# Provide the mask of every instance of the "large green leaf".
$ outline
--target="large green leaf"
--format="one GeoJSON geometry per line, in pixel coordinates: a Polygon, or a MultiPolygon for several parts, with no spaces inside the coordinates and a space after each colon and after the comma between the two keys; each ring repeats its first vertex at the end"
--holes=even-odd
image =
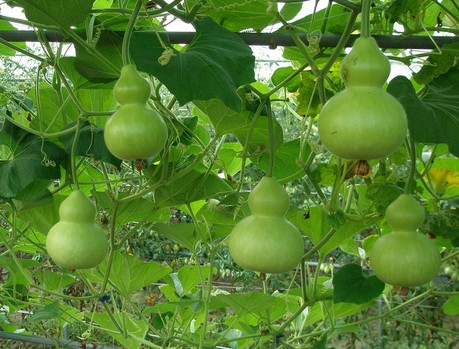
{"type": "Polygon", "coordinates": [[[249,46],[236,35],[216,23],[211,18],[207,17],[201,20],[192,22],[196,30],[196,34],[191,44],[182,52],[174,51],[167,64],[163,65],[159,64],[158,60],[165,50],[163,44],[173,50],[169,44],[166,35],[161,35],[163,43],[159,42],[157,33],[148,31],[134,32],[131,39],[130,52],[139,70],[147,72],[158,78],[170,91],[177,99],[181,105],[196,100],[209,100],[217,97],[229,108],[240,111],[243,103],[237,92],[237,88],[254,81],[254,57],[249,46]]]}
{"type": "Polygon", "coordinates": [[[79,24],[84,21],[84,20],[92,8],[94,0],[65,1],[66,0],[14,0],[14,3],[24,8],[25,14],[28,20],[45,25],[56,25],[64,27],[69,27],[79,24]]]}
{"type": "Polygon", "coordinates": [[[365,304],[378,296],[384,291],[385,284],[373,275],[369,276],[365,276],[361,266],[357,264],[346,264],[338,270],[333,279],[333,286],[334,290],[333,295],[333,299],[335,303],[346,302],[346,303],[365,304]]]}
{"type": "MultiPolygon", "coordinates": [[[[169,274],[172,270],[168,267],[165,267],[153,261],[145,262],[132,255],[127,255],[117,251],[114,255],[112,262],[109,279],[124,297],[128,297],[137,291],[169,274]]],[[[105,260],[100,267],[104,274],[107,270],[107,260],[105,260]]]]}
{"type": "Polygon", "coordinates": [[[93,83],[104,83],[111,82],[119,78],[119,70],[123,64],[121,51],[122,41],[122,37],[115,33],[104,29],[97,38],[94,48],[98,53],[104,57],[109,64],[101,60],[101,59],[88,49],[87,45],[82,45],[77,42],[74,43],[76,52],[76,57],[74,64],[77,71],[89,81],[93,83]]]}
{"type": "Polygon", "coordinates": [[[6,199],[14,198],[35,181],[38,180],[50,180],[60,178],[60,164],[67,156],[63,149],[48,141],[42,140],[37,136],[25,131],[6,120],[0,132],[0,143],[8,146],[11,150],[13,154],[13,158],[9,160],[0,160],[0,197],[6,199]]]}
{"type": "Polygon", "coordinates": [[[396,77],[390,82],[387,90],[399,100],[405,108],[408,118],[410,134],[416,142],[437,144],[442,143],[448,144],[450,152],[456,156],[459,156],[459,89],[459,68],[452,68],[448,73],[441,75],[433,80],[427,87],[427,91],[420,100],[412,84],[406,77],[400,76],[396,77]]]}
{"type": "MultiPolygon", "coordinates": [[[[72,87],[77,90],[83,89],[87,89],[94,90],[92,89],[100,90],[104,89],[108,90],[113,95],[113,88],[116,80],[107,83],[103,82],[91,82],[77,70],[77,57],[61,57],[59,60],[59,66],[72,83],[72,87]]],[[[110,101],[113,102],[114,98],[110,101]]],[[[107,107],[105,110],[109,110],[107,107]]]]}

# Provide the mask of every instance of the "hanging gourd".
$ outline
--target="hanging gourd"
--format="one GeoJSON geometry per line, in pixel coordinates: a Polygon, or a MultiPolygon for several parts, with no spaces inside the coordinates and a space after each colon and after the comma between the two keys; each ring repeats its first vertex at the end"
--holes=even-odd
{"type": "Polygon", "coordinates": [[[378,278],[386,283],[396,286],[409,287],[413,287],[422,285],[432,280],[439,272],[441,263],[441,259],[439,251],[436,244],[425,235],[416,231],[423,223],[425,216],[424,209],[413,196],[407,194],[403,194],[387,207],[385,215],[387,221],[393,229],[393,231],[377,239],[370,251],[370,263],[374,273],[378,278]]]}
{"type": "Polygon", "coordinates": [[[58,265],[71,269],[83,269],[95,267],[102,262],[108,251],[108,243],[106,235],[104,231],[95,221],[96,210],[93,204],[81,190],[75,190],[60,204],[59,211],[60,220],[49,230],[46,240],[46,248],[49,255],[58,265]]]}
{"type": "Polygon", "coordinates": [[[122,106],[107,120],[104,131],[104,140],[110,152],[117,157],[123,160],[133,161],[139,159],[143,159],[156,156],[165,146],[168,136],[168,130],[164,121],[159,112],[149,107],[147,104],[151,91],[148,81],[141,76],[133,64],[128,64],[122,67],[120,77],[113,89],[115,100],[122,106]]]}
{"type": "Polygon", "coordinates": [[[265,176],[254,188],[249,195],[248,202],[251,214],[236,224],[229,237],[228,243],[230,255],[237,264],[243,268],[263,273],[283,273],[291,270],[300,263],[304,252],[304,244],[302,236],[298,229],[284,217],[290,205],[289,196],[285,190],[274,178],[265,176]]]}
{"type": "Polygon", "coordinates": [[[398,100],[384,90],[383,86],[390,74],[390,64],[388,59],[380,50],[375,40],[369,34],[369,5],[366,9],[362,9],[362,28],[361,35],[354,43],[350,52],[342,61],[340,73],[346,87],[327,101],[320,112],[318,124],[319,136],[325,147],[333,154],[344,159],[361,160],[380,159],[386,157],[395,151],[404,141],[407,131],[407,118],[403,107],[398,100]]]}

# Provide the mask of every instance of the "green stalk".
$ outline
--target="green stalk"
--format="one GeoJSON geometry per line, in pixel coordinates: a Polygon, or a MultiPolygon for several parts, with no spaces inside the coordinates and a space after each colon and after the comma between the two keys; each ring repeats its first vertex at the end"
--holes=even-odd
{"type": "Polygon", "coordinates": [[[141,0],[137,0],[125,30],[122,43],[122,60],[124,65],[130,64],[129,46],[130,40],[134,27],[136,20],[142,6],[143,1],[141,0]]]}
{"type": "Polygon", "coordinates": [[[71,168],[73,180],[75,187],[76,190],[80,189],[79,188],[78,177],[76,171],[77,168],[76,163],[77,150],[78,142],[80,134],[81,126],[82,122],[80,118],[77,120],[74,138],[72,144],[70,156],[71,164],[71,168]]]}
{"type": "Polygon", "coordinates": [[[116,230],[116,221],[119,204],[118,202],[114,201],[112,211],[112,216],[110,222],[110,249],[106,268],[103,282],[102,283],[100,291],[100,294],[103,295],[107,286],[109,279],[110,272],[113,261],[114,255],[116,251],[116,238],[115,234],[116,230]]]}
{"type": "Polygon", "coordinates": [[[411,162],[409,170],[409,172],[407,180],[405,184],[404,191],[405,194],[410,194],[411,190],[411,188],[415,179],[416,171],[417,173],[416,164],[416,147],[415,143],[412,138],[408,135],[406,142],[406,146],[408,150],[411,162]]]}
{"type": "Polygon", "coordinates": [[[371,36],[370,27],[370,20],[371,4],[371,0],[362,0],[361,22],[361,31],[360,36],[364,38],[370,37],[371,36]]]}
{"type": "Polygon", "coordinates": [[[275,156],[274,137],[274,128],[273,115],[271,107],[271,103],[269,99],[267,99],[266,102],[268,122],[269,142],[269,162],[268,169],[266,174],[268,177],[272,177],[272,172],[273,174],[275,156]]]}

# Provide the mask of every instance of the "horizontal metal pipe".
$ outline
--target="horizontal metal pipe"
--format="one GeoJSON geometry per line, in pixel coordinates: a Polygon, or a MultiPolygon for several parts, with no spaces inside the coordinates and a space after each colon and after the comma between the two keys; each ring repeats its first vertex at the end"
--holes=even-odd
{"type": "MultiPolygon", "coordinates": [[[[56,347],[56,344],[63,348],[78,349],[84,348],[83,347],[81,342],[74,342],[63,340],[46,338],[33,335],[27,335],[16,333],[0,331],[0,338],[8,340],[31,343],[35,344],[44,345],[52,347],[56,347]]],[[[89,343],[85,343],[85,348],[89,349],[93,348],[96,349],[117,349],[120,347],[111,347],[100,345],[93,345],[89,343]]]]}
{"type": "MultiPolygon", "coordinates": [[[[428,50],[436,48],[434,42],[439,46],[443,46],[444,44],[458,42],[459,37],[455,36],[412,36],[408,37],[388,35],[373,35],[381,48],[418,49],[423,49],[428,50]]],[[[295,44],[288,33],[251,33],[243,32],[236,34],[249,45],[258,46],[294,46],[295,44]]],[[[37,42],[38,38],[36,32],[29,30],[0,30],[0,38],[10,42],[37,42]]],[[[169,40],[172,44],[186,44],[191,42],[195,36],[195,32],[167,32],[169,40]]],[[[322,34],[320,38],[320,47],[335,47],[341,35],[333,34],[322,34]]],[[[70,38],[65,38],[60,32],[50,31],[45,31],[44,33],[47,39],[52,42],[70,42],[70,38]]],[[[358,36],[353,34],[345,45],[349,48],[358,36]]],[[[308,45],[306,35],[300,35],[301,39],[308,45]]],[[[125,32],[116,32],[121,36],[125,32]]]]}

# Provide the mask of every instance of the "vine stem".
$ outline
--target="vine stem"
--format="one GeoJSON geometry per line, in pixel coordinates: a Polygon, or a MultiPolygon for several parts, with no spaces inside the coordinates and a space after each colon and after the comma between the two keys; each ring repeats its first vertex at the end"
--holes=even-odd
{"type": "Polygon", "coordinates": [[[412,138],[408,135],[406,142],[406,146],[408,150],[411,163],[409,168],[409,172],[407,180],[405,184],[404,191],[405,194],[409,194],[411,192],[411,188],[413,184],[417,170],[416,167],[416,147],[415,143],[412,138]]]}
{"type": "Polygon", "coordinates": [[[111,267],[113,262],[114,254],[116,250],[116,238],[115,234],[116,228],[116,221],[119,204],[116,200],[113,204],[111,221],[110,222],[110,249],[106,268],[104,278],[100,290],[100,294],[103,295],[108,284],[111,267]]]}
{"type": "Polygon", "coordinates": [[[370,29],[370,16],[371,4],[371,0],[362,0],[361,21],[361,31],[360,36],[364,38],[370,37],[371,36],[370,29]]]}
{"type": "Polygon", "coordinates": [[[141,0],[137,0],[137,1],[130,17],[128,24],[127,24],[123,38],[122,45],[122,60],[124,65],[130,64],[129,46],[131,37],[137,17],[142,7],[143,1],[141,0]]]}
{"type": "Polygon", "coordinates": [[[274,128],[273,115],[271,105],[269,98],[266,101],[267,112],[268,116],[268,121],[269,143],[269,162],[268,169],[266,174],[268,177],[272,177],[272,175],[274,167],[275,151],[274,140],[274,128]]]}

